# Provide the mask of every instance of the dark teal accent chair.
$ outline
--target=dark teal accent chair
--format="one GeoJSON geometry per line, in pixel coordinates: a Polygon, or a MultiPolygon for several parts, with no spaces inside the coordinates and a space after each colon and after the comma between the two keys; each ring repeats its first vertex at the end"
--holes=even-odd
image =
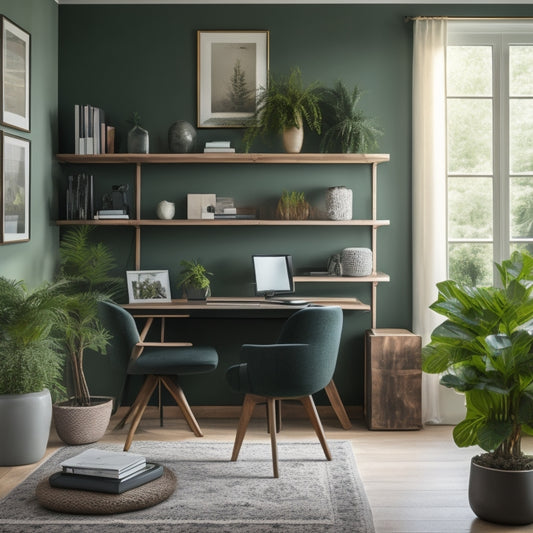
{"type": "Polygon", "coordinates": [[[244,344],[241,349],[241,359],[243,363],[231,366],[227,371],[226,378],[232,389],[245,394],[231,460],[236,461],[250,420],[257,403],[267,403],[268,422],[271,441],[274,477],[279,477],[276,438],[276,423],[279,401],[284,399],[299,400],[303,405],[319,439],[327,459],[332,460],[323,429],[311,394],[325,388],[331,381],[335,370],[341,335],[343,320],[341,307],[307,307],[294,313],[284,324],[276,344],[266,345],[244,344]]]}
{"type": "Polygon", "coordinates": [[[133,317],[129,312],[115,304],[106,302],[101,304],[100,315],[105,326],[113,336],[112,349],[116,352],[113,357],[128,358],[127,375],[145,375],[145,380],[135,400],[126,414],[116,427],[116,430],[122,428],[131,416],[132,420],[124,448],[125,451],[129,450],[136,430],[140,422],[146,407],[156,387],[162,385],[168,390],[180,408],[189,426],[196,436],[201,437],[203,435],[198,423],[177,380],[182,375],[206,373],[215,370],[218,364],[218,354],[214,348],[207,346],[194,346],[186,342],[150,342],[144,341],[153,319],[149,319],[140,335],[133,317]]]}

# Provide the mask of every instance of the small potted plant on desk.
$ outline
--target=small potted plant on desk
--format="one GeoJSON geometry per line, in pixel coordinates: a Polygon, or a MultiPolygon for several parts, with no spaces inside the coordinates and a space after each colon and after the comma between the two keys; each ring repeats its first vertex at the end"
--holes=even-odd
{"type": "Polygon", "coordinates": [[[46,284],[30,292],[22,282],[0,277],[0,425],[2,432],[0,443],[0,466],[10,466],[34,463],[44,456],[49,438],[52,415],[52,397],[63,392],[62,382],[64,357],[54,334],[54,327],[64,316],[62,309],[63,298],[58,284],[46,284]]]}
{"type": "Polygon", "coordinates": [[[469,495],[471,509],[481,518],[491,522],[517,525],[533,523],[533,456],[524,455],[521,449],[522,433],[533,434],[533,257],[525,252],[514,252],[510,259],[497,266],[501,279],[501,287],[477,287],[446,280],[438,285],[439,299],[430,308],[447,319],[433,331],[431,341],[423,350],[423,368],[425,372],[442,374],[440,384],[464,394],[466,403],[466,418],[454,428],[453,439],[459,447],[479,446],[486,452],[471,459],[469,495]]]}
{"type": "Polygon", "coordinates": [[[53,409],[55,426],[59,437],[68,444],[83,444],[95,442],[103,436],[108,426],[113,406],[113,397],[92,397],[90,393],[84,370],[84,356],[88,349],[104,354],[111,336],[101,322],[98,313],[98,303],[116,296],[121,288],[123,280],[109,276],[109,271],[114,265],[112,254],[102,243],[89,243],[89,234],[94,228],[90,226],[79,226],[65,234],[60,244],[60,279],[66,280],[65,301],[65,320],[60,324],[59,329],[66,356],[70,363],[69,389],[73,392],[67,401],[54,404],[53,409]]]}
{"type": "Polygon", "coordinates": [[[197,260],[193,259],[194,260],[182,260],[179,264],[183,267],[178,280],[178,287],[182,287],[185,297],[189,300],[204,300],[211,295],[210,280],[208,276],[214,275],[210,272],[201,264],[197,260]]]}

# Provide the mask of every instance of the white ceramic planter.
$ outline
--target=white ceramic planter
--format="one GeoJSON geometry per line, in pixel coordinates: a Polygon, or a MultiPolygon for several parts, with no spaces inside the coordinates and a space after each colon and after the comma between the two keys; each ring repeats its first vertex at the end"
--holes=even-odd
{"type": "Polygon", "coordinates": [[[2,433],[0,440],[0,466],[11,466],[35,463],[41,459],[45,454],[50,432],[52,413],[52,403],[50,393],[47,388],[40,392],[14,395],[0,395],[0,426],[2,433]]]}

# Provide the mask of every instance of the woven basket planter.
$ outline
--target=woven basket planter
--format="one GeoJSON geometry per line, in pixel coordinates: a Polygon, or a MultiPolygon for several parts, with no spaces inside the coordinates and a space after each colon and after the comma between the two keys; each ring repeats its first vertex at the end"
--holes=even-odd
{"type": "Polygon", "coordinates": [[[372,251],[367,248],[347,248],[342,251],[341,255],[342,275],[345,276],[367,276],[371,274],[373,266],[372,251]]]}
{"type": "Polygon", "coordinates": [[[91,397],[92,406],[73,406],[68,404],[71,402],[64,402],[53,405],[53,417],[56,430],[59,437],[67,444],[73,445],[86,444],[96,442],[102,438],[109,424],[113,405],[113,399],[108,397],[91,397]]]}

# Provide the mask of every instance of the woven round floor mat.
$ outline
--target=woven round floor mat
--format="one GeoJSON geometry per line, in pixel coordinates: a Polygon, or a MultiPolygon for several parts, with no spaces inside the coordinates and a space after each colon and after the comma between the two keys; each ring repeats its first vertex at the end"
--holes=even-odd
{"type": "Polygon", "coordinates": [[[58,512],[74,514],[90,514],[97,515],[121,513],[138,510],[153,506],[167,499],[176,490],[177,480],[173,472],[165,467],[163,474],[160,478],[120,494],[113,494],[98,492],[57,488],[51,487],[47,478],[43,479],[36,488],[36,499],[43,507],[58,512]]]}

